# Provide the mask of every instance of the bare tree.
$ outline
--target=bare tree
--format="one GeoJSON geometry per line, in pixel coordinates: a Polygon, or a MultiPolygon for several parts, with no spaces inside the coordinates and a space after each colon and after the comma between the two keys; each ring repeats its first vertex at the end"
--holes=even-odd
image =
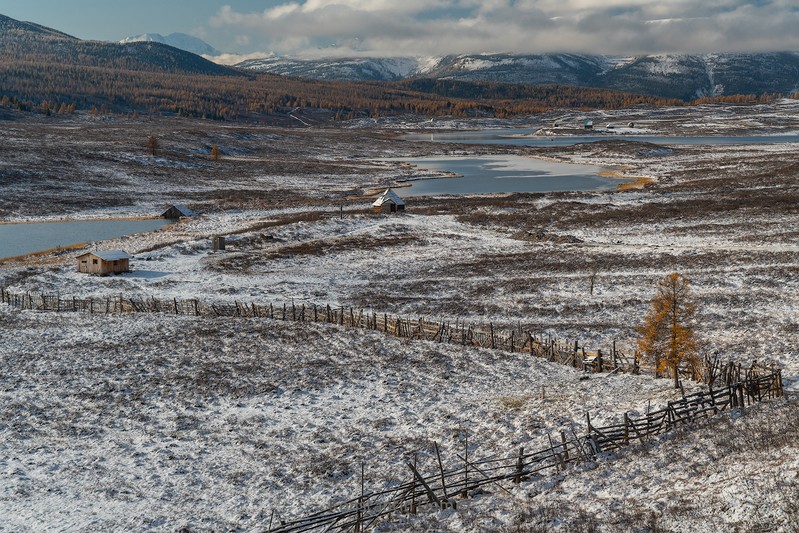
{"type": "Polygon", "coordinates": [[[155,134],[151,134],[148,138],[147,143],[147,147],[148,153],[153,156],[156,156],[159,149],[159,143],[158,139],[155,134]]]}

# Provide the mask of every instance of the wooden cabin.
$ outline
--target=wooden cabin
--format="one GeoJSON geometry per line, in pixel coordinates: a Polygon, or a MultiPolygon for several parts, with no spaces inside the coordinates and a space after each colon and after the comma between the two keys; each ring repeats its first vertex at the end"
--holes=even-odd
{"type": "Polygon", "coordinates": [[[117,274],[130,271],[130,256],[125,252],[118,249],[113,251],[89,252],[77,256],[77,260],[78,272],[83,273],[101,275],[117,274]]]}
{"type": "Polygon", "coordinates": [[[372,205],[375,213],[393,213],[403,211],[405,210],[405,202],[397,194],[393,192],[391,188],[389,188],[383,193],[382,193],[372,205]]]}
{"type": "Polygon", "coordinates": [[[175,220],[179,219],[183,217],[190,217],[197,216],[197,214],[186,207],[185,205],[176,204],[169,207],[161,216],[161,218],[175,220]]]}

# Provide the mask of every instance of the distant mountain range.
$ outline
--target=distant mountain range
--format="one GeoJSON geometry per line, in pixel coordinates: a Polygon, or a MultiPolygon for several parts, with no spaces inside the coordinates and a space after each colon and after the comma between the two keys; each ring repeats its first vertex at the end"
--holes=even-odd
{"type": "Polygon", "coordinates": [[[654,55],[633,57],[569,54],[516,55],[512,54],[486,54],[454,55],[430,58],[355,58],[304,60],[273,56],[245,61],[235,66],[245,69],[276,74],[331,80],[394,81],[412,78],[426,78],[528,84],[562,84],[611,89],[660,97],[687,100],[708,96],[774,93],[791,94],[799,91],[799,52],[776,52],[772,53],[708,54],[700,55],[654,55]]]}
{"type": "Polygon", "coordinates": [[[154,34],[135,42],[118,43],[82,40],[50,28],[0,15],[0,104],[24,111],[67,112],[71,109],[104,112],[159,112],[218,119],[262,117],[292,125],[298,120],[291,114],[298,108],[306,109],[319,121],[401,114],[470,117],[509,116],[566,108],[612,108],[634,105],[676,105],[675,99],[690,100],[700,96],[776,93],[788,95],[799,91],[799,54],[793,52],[750,54],[664,55],[627,58],[593,55],[563,54],[529,55],[495,54],[460,55],[424,59],[402,58],[299,60],[272,56],[230,67],[211,62],[196,54],[157,41],[154,34]]]}
{"type": "Polygon", "coordinates": [[[221,53],[210,45],[202,40],[193,36],[182,33],[172,33],[166,36],[156,33],[146,33],[141,35],[126,37],[119,42],[125,44],[135,42],[157,42],[199,55],[215,56],[219,56],[221,53]]]}

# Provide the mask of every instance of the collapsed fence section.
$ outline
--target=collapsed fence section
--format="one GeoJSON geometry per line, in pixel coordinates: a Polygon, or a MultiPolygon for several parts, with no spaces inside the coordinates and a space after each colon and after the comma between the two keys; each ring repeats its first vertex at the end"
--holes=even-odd
{"type": "Polygon", "coordinates": [[[362,488],[360,496],[305,517],[281,521],[279,525],[270,524],[269,532],[290,533],[310,531],[365,531],[381,520],[387,520],[396,515],[413,515],[426,508],[433,509],[457,508],[457,504],[487,485],[511,493],[503,483],[520,483],[538,476],[566,471],[570,464],[595,460],[599,454],[618,450],[635,442],[642,443],[674,429],[712,416],[722,411],[739,408],[783,395],[781,373],[778,369],[771,374],[758,376],[720,388],[695,393],[671,402],[664,408],[638,416],[623,413],[620,423],[598,427],[593,425],[587,414],[587,430],[584,436],[569,435],[562,431],[554,438],[548,434],[548,445],[536,451],[529,451],[523,447],[505,456],[470,460],[468,453],[468,441],[463,454],[455,454],[454,466],[445,468],[438,445],[434,443],[435,455],[431,472],[423,475],[417,463],[407,463],[409,480],[386,490],[366,493],[362,488]]]}

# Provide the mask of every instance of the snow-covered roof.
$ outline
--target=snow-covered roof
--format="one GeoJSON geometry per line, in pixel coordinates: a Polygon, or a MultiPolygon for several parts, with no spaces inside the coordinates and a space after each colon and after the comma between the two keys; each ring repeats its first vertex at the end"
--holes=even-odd
{"type": "Polygon", "coordinates": [[[110,251],[102,251],[88,252],[83,254],[77,257],[82,257],[88,255],[93,255],[105,261],[115,261],[125,259],[131,259],[128,253],[124,251],[120,250],[112,250],[110,251]]]}
{"type": "Polygon", "coordinates": [[[379,207],[388,202],[394,203],[396,205],[405,205],[405,203],[397,194],[393,192],[391,188],[389,188],[383,193],[382,193],[372,205],[376,207],[379,207]]]}

